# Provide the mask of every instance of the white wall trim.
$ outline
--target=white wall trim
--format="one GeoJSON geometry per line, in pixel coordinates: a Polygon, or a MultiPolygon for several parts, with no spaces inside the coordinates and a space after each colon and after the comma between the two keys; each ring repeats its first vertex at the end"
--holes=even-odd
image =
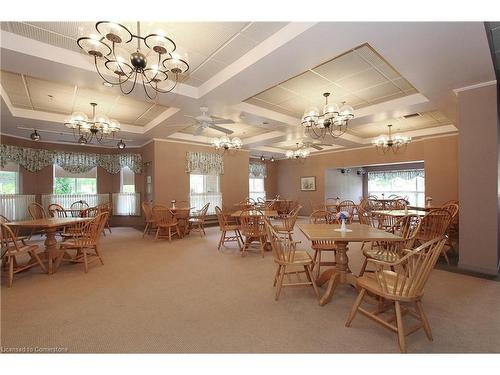
{"type": "Polygon", "coordinates": [[[491,80],[493,81],[489,81],[475,84],[459,88],[453,89],[453,92],[457,95],[461,92],[469,90],[475,89],[492,85],[494,85],[498,82],[495,80],[491,80]]]}

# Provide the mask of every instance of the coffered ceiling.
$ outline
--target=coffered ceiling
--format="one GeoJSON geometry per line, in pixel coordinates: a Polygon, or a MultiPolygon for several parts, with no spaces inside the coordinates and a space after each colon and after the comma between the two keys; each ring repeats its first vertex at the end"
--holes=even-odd
{"type": "Polygon", "coordinates": [[[147,101],[136,100],[123,95],[107,93],[104,86],[101,91],[72,85],[44,80],[24,75],[4,71],[0,71],[0,83],[7,94],[13,107],[67,115],[76,112],[84,112],[91,118],[92,112],[91,102],[97,103],[97,113],[105,114],[109,117],[128,124],[144,126],[168,109],[168,107],[147,101]]]}
{"type": "Polygon", "coordinates": [[[364,44],[294,77],[264,91],[246,100],[247,103],[252,104],[289,115],[300,117],[309,106],[320,108],[324,105],[324,99],[321,93],[330,92],[329,102],[346,102],[356,109],[365,107],[370,105],[416,93],[416,89],[369,45],[364,44]]]}
{"type": "MultiPolygon", "coordinates": [[[[348,132],[338,139],[326,138],[317,142],[332,145],[323,147],[326,151],[368,146],[374,137],[387,132],[386,124],[392,124],[395,131],[417,138],[457,133],[457,108],[454,90],[476,85],[493,84],[495,77],[483,24],[476,22],[420,23],[310,22],[141,22],[141,36],[160,29],[176,42],[180,54],[189,59],[190,71],[173,93],[160,95],[154,102],[147,100],[141,89],[136,89],[129,96],[122,95],[119,89],[104,87],[91,58],[82,53],[76,44],[76,38],[93,32],[95,22],[51,22],[9,21],[1,23],[1,133],[29,138],[30,129],[38,128],[46,141],[72,141],[62,133],[64,117],[73,111],[90,112],[89,102],[96,101],[101,111],[125,124],[119,134],[136,146],[157,138],[204,144],[223,133],[208,128],[200,135],[194,135],[196,127],[186,115],[198,116],[201,106],[208,106],[210,115],[234,120],[234,124],[223,126],[233,130],[252,154],[278,157],[298,142],[308,144],[313,141],[305,136],[299,121],[305,109],[312,105],[322,108],[323,102],[322,92],[331,92],[331,100],[337,102],[345,101],[355,108],[355,117],[349,124],[348,132]],[[468,54],[463,54],[463,45],[468,45],[468,54]]],[[[136,22],[123,22],[133,33],[137,33],[136,22]]]]}
{"type": "MultiPolygon", "coordinates": [[[[264,40],[287,24],[283,22],[164,22],[140,22],[140,35],[144,36],[153,33],[161,32],[176,42],[177,48],[175,52],[187,60],[190,66],[189,75],[182,78],[184,82],[196,87],[252,49],[264,40]]],[[[76,42],[79,37],[97,34],[95,27],[95,22],[1,22],[1,29],[45,43],[80,53],[82,53],[76,42]]],[[[137,22],[119,22],[127,27],[133,34],[138,35],[137,22]]],[[[132,52],[137,47],[135,43],[131,42],[121,46],[132,52]]]]}

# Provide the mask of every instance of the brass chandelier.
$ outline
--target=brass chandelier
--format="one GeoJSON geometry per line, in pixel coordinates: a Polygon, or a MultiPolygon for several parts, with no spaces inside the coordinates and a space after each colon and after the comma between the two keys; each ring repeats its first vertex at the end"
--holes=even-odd
{"type": "Polygon", "coordinates": [[[404,136],[399,134],[392,135],[392,125],[387,125],[389,131],[388,136],[382,135],[376,138],[372,141],[373,145],[377,148],[377,150],[384,154],[390,151],[394,153],[405,150],[407,146],[411,141],[411,137],[404,136]]]}
{"type": "Polygon", "coordinates": [[[119,86],[123,94],[127,95],[131,93],[138,83],[142,85],[146,96],[151,99],[155,99],[158,94],[171,92],[177,86],[180,76],[190,70],[187,62],[174,53],[176,46],[174,41],[161,33],[149,34],[144,37],[140,35],[140,22],[137,22],[137,35],[132,34],[126,27],[118,23],[106,21],[100,21],[96,23],[95,28],[98,34],[82,37],[77,40],[78,46],[89,55],[94,57],[94,64],[97,72],[107,85],[119,86]],[[131,53],[125,49],[135,40],[137,44],[135,52],[131,53]],[[174,82],[168,89],[163,86],[166,81],[174,82]],[[102,62],[106,70],[104,74],[99,66],[98,62],[102,62]],[[132,82],[132,87],[126,90],[124,85],[128,82],[132,82]],[[105,79],[105,74],[114,76],[114,80],[105,79]]]}

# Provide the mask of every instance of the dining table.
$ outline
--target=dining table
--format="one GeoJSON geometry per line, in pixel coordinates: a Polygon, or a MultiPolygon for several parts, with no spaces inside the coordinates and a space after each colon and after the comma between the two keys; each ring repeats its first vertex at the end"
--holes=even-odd
{"type": "Polygon", "coordinates": [[[407,211],[403,210],[377,210],[369,211],[373,214],[378,215],[384,215],[394,217],[398,217],[396,218],[403,217],[408,215],[412,215],[425,216],[428,212],[424,210],[416,209],[408,209],[407,211]]]}
{"type": "Polygon", "coordinates": [[[77,224],[91,220],[93,218],[83,217],[56,217],[54,218],[46,218],[30,220],[16,221],[5,223],[10,227],[21,229],[35,229],[43,231],[45,233],[46,237],[44,244],[45,248],[43,252],[40,257],[48,262],[47,274],[52,274],[56,271],[54,267],[54,263],[57,257],[57,244],[56,235],[57,229],[67,226],[71,226],[77,224]]]}
{"type": "Polygon", "coordinates": [[[195,208],[196,207],[173,207],[169,208],[172,213],[178,221],[181,231],[184,236],[189,234],[190,229],[189,226],[189,222],[190,214],[191,210],[195,208]]]}
{"type": "Polygon", "coordinates": [[[348,246],[350,242],[367,242],[382,241],[386,242],[399,241],[404,241],[402,237],[371,226],[366,224],[354,223],[347,225],[347,231],[341,231],[339,224],[325,224],[299,223],[297,226],[309,241],[334,241],[336,247],[335,266],[322,272],[316,280],[316,285],[321,286],[328,282],[327,288],[320,300],[320,305],[322,306],[328,303],[331,299],[338,284],[356,286],[356,277],[351,271],[349,267],[348,246]]]}
{"type": "Polygon", "coordinates": [[[243,212],[247,215],[252,216],[258,216],[263,215],[266,217],[270,218],[275,217],[279,217],[278,211],[274,210],[269,210],[265,209],[267,210],[238,210],[232,213],[230,217],[236,217],[236,218],[240,217],[243,212]]]}

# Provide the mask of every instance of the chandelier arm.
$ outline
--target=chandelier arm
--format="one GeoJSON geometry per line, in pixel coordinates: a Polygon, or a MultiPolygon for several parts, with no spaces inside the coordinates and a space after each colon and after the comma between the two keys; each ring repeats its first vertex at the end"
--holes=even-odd
{"type": "MultiPolygon", "coordinates": [[[[101,78],[102,79],[109,84],[116,86],[120,85],[121,86],[123,82],[120,82],[122,81],[116,83],[108,80],[109,79],[106,79],[100,71],[97,62],[97,56],[94,56],[94,61],[96,69],[98,73],[101,78]]],[[[124,82],[126,82],[125,80],[124,82]]]]}
{"type": "Polygon", "coordinates": [[[178,83],[178,74],[176,74],[176,79],[174,84],[171,88],[167,90],[163,90],[157,87],[153,87],[153,89],[159,93],[169,93],[173,91],[176,87],[178,83]]]}
{"type": "MultiPolygon", "coordinates": [[[[118,61],[115,54],[115,43],[113,40],[112,45],[112,50],[114,61],[118,63],[117,64],[120,70],[123,74],[123,75],[127,77],[127,79],[121,83],[120,84],[120,85],[125,82],[129,80],[134,72],[133,68],[131,72],[128,76],[125,72],[124,72],[121,66],[120,62],[118,62],[118,61]]],[[[121,82],[121,77],[120,80],[121,82]]]]}
{"type": "Polygon", "coordinates": [[[147,82],[147,77],[145,77],[145,76],[143,72],[141,75],[142,83],[143,88],[146,95],[149,99],[154,100],[155,100],[157,96],[157,92],[153,86],[148,82],[148,85],[154,89],[155,91],[155,93],[152,97],[149,93],[147,89],[146,84],[144,79],[146,78],[146,79],[147,82]]]}
{"type": "MultiPolygon", "coordinates": [[[[136,73],[135,75],[133,84],[131,89],[127,92],[124,89],[123,91],[123,86],[121,83],[120,86],[121,92],[125,95],[127,95],[131,93],[134,89],[136,85],[137,79],[137,71],[134,72],[136,73]]],[[[127,80],[122,83],[129,81],[127,80]]]]}

